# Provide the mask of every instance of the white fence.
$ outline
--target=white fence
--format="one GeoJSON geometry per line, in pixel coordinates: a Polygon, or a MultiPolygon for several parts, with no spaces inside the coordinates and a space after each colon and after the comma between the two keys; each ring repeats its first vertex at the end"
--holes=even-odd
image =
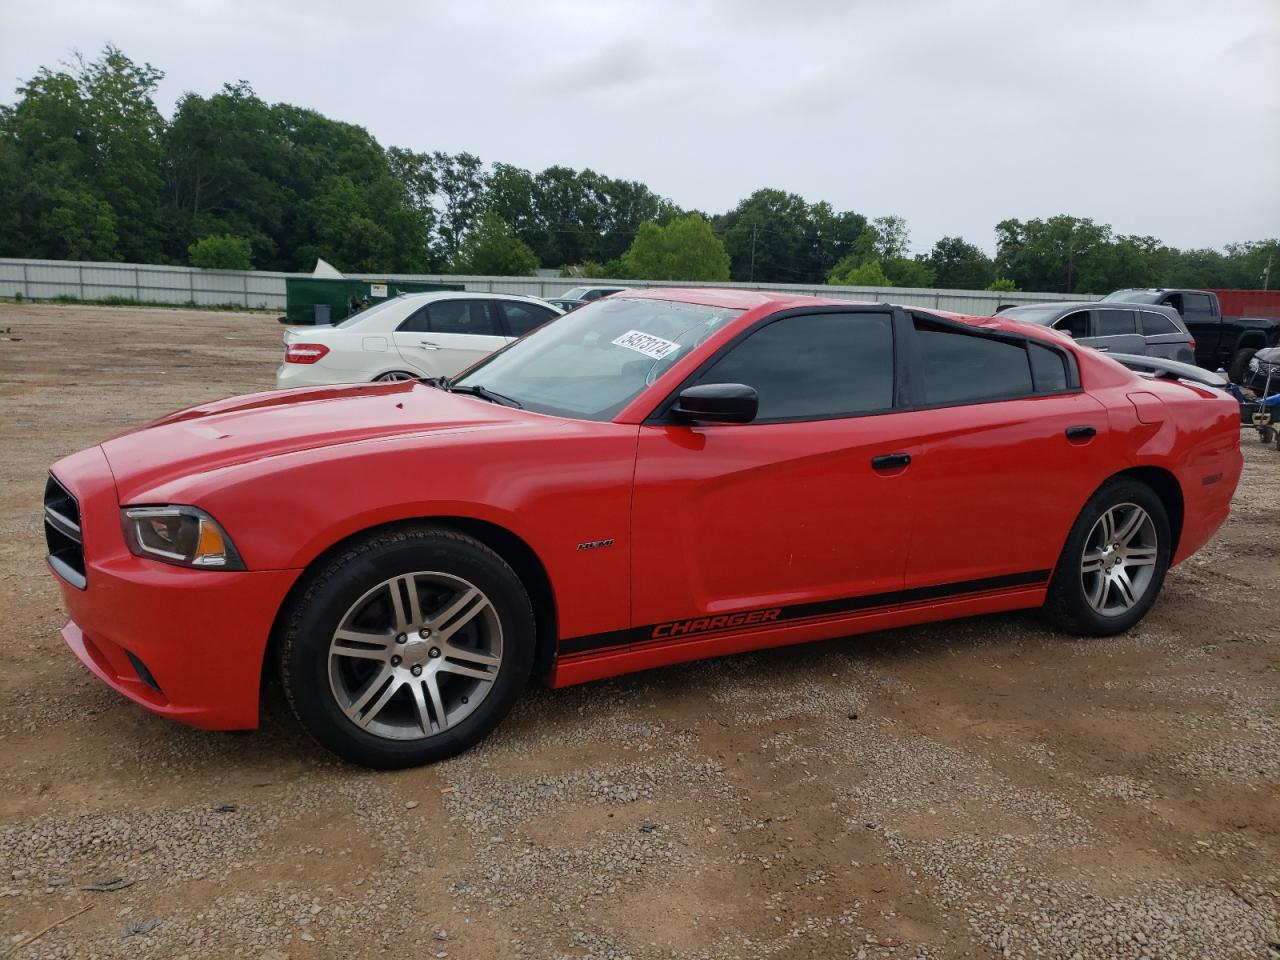
{"type": "MultiPolygon", "coordinates": [[[[223,271],[171,266],[116,263],[10,259],[0,258],[0,297],[50,299],[62,296],[85,300],[123,298],[146,302],[209,305],[228,305],[284,311],[286,304],[286,278],[311,275],[260,271],[223,271]]],[[[611,284],[634,287],[673,286],[719,286],[920,306],[974,315],[990,315],[1002,305],[1066,300],[1087,301],[1099,299],[1095,296],[1046,293],[1007,293],[984,291],[725,282],[716,284],[655,281],[619,281],[572,278],[381,274],[360,279],[463,283],[469,291],[554,297],[577,285],[611,284]]]]}

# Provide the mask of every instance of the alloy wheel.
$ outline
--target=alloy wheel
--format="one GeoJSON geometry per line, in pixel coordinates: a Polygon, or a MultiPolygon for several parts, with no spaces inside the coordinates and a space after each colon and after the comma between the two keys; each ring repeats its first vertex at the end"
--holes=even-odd
{"type": "Polygon", "coordinates": [[[1123,503],[1111,507],[1097,520],[1085,542],[1080,568],[1081,580],[1086,600],[1095,612],[1108,617],[1119,616],[1132,608],[1146,595],[1154,576],[1159,547],[1155,524],[1145,509],[1133,503],[1123,503]]]}
{"type": "Polygon", "coordinates": [[[466,579],[440,572],[414,572],[387,579],[360,597],[343,616],[329,643],[329,686],[339,708],[356,727],[381,737],[398,740],[422,740],[454,727],[469,716],[492,690],[502,664],[503,640],[498,614],[486,594],[466,579]]]}

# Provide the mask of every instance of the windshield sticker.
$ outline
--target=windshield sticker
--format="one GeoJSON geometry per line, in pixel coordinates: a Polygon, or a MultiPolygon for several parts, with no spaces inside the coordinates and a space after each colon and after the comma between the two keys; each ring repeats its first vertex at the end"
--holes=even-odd
{"type": "Polygon", "coordinates": [[[624,347],[656,360],[663,359],[680,349],[680,345],[674,342],[636,330],[631,330],[612,341],[612,344],[624,347]]]}

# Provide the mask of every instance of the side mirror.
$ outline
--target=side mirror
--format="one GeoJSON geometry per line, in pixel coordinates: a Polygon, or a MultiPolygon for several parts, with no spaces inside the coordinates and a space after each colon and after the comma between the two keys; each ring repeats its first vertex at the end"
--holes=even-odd
{"type": "Polygon", "coordinates": [[[672,412],[680,418],[699,423],[748,423],[754,420],[758,411],[759,400],[757,391],[752,386],[736,383],[695,385],[680,392],[672,412]]]}

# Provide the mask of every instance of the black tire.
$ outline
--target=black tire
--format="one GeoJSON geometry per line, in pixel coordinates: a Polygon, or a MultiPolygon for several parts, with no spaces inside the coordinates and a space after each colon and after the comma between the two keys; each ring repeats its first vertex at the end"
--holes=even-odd
{"type": "Polygon", "coordinates": [[[1051,580],[1043,612],[1052,624],[1069,633],[1082,636],[1109,636],[1129,630],[1145,616],[1159,594],[1169,563],[1172,540],[1168,515],[1163,503],[1153,490],[1142,482],[1127,477],[1107,481],[1086,503],[1070,532],[1051,580]],[[1150,579],[1131,607],[1115,615],[1105,615],[1090,605],[1081,568],[1089,539],[1103,515],[1114,508],[1130,504],[1140,506],[1151,519],[1155,538],[1155,560],[1150,579]]]}
{"type": "Polygon", "coordinates": [[[1275,429],[1270,427],[1259,427],[1258,431],[1261,442],[1265,445],[1270,443],[1277,437],[1277,433],[1275,429]]]}
{"type": "Polygon", "coordinates": [[[1233,356],[1227,372],[1231,382],[1240,385],[1246,385],[1250,378],[1249,363],[1257,352],[1257,348],[1243,348],[1236,351],[1233,356]]]}
{"type": "Polygon", "coordinates": [[[374,768],[394,769],[431,763],[461,753],[488,735],[507,714],[529,678],[534,658],[535,624],[529,597],[517,575],[499,555],[475,539],[448,528],[422,525],[387,529],[358,540],[319,564],[308,577],[283,619],[278,651],[280,676],[286,697],[297,719],[318,743],[350,762],[374,768]],[[366,595],[388,579],[426,570],[461,578],[478,588],[489,602],[501,628],[502,657],[491,686],[465,719],[420,739],[393,739],[363,730],[342,711],[330,682],[330,643],[345,616],[366,595]]]}
{"type": "Polygon", "coordinates": [[[409,380],[417,379],[417,375],[408,371],[389,371],[374,378],[373,382],[405,382],[409,380]]]}

